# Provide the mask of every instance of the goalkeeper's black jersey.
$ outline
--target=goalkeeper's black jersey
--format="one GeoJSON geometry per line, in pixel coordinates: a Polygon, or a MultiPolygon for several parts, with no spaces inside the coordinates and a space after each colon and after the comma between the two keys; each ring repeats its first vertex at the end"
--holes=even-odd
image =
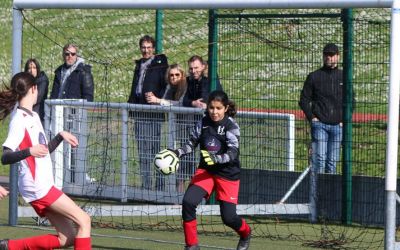
{"type": "Polygon", "coordinates": [[[207,114],[196,126],[191,133],[189,141],[178,150],[184,155],[193,152],[195,148],[199,145],[201,150],[207,150],[211,154],[215,154],[217,163],[214,165],[208,166],[205,162],[202,156],[198,167],[202,169],[206,169],[209,173],[217,175],[229,180],[238,180],[240,172],[239,147],[240,130],[238,125],[233,118],[226,116],[219,122],[213,122],[207,114]]]}

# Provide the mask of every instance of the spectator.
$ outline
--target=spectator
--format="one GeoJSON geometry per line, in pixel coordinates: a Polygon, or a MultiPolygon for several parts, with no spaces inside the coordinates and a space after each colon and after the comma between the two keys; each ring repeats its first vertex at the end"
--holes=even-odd
{"type": "MultiPolygon", "coordinates": [[[[162,98],[166,87],[165,76],[168,65],[167,57],[163,54],[155,55],[155,41],[152,37],[145,35],[139,40],[139,47],[142,55],[141,59],[135,61],[135,67],[130,96],[127,103],[140,104],[150,104],[145,97],[153,95],[157,98],[162,98]]],[[[143,189],[152,189],[152,175],[153,171],[152,164],[152,158],[156,153],[160,151],[160,142],[161,128],[163,120],[163,114],[147,112],[136,112],[131,112],[135,123],[135,136],[137,143],[139,159],[139,165],[143,189]]],[[[164,190],[164,178],[158,173],[156,173],[156,190],[164,190]]]]}
{"type": "MultiPolygon", "coordinates": [[[[68,43],[63,48],[63,55],[64,63],[55,70],[55,75],[51,93],[50,99],[83,99],[92,102],[94,98],[94,87],[93,76],[91,70],[91,66],[86,64],[83,58],[79,57],[77,45],[68,43]]],[[[95,178],[90,177],[88,173],[85,173],[85,180],[90,183],[95,181],[95,178]]],[[[71,158],[75,158],[76,150],[71,150],[71,158]]],[[[76,113],[76,109],[72,108],[70,113],[75,114],[76,113]]],[[[84,134],[81,134],[81,142],[87,138],[83,139],[84,134]]]]}
{"type": "Polygon", "coordinates": [[[84,63],[84,59],[79,56],[78,51],[78,47],[74,44],[66,44],[63,48],[63,55],[64,63],[56,69],[55,74],[53,85],[50,97],[50,99],[84,99],[88,101],[92,102],[94,98],[94,88],[93,77],[91,71],[91,66],[84,63]]]}
{"type": "MultiPolygon", "coordinates": [[[[182,106],[184,96],[187,88],[186,75],[184,70],[181,66],[177,64],[173,64],[168,67],[165,78],[168,84],[165,93],[162,98],[157,98],[152,94],[146,97],[148,102],[151,103],[159,104],[163,106],[182,106]]],[[[185,189],[185,181],[190,179],[190,178],[194,173],[195,168],[191,162],[195,160],[194,157],[194,152],[188,156],[185,157],[185,160],[181,160],[179,169],[176,175],[176,188],[178,192],[182,193],[185,189]]],[[[188,125],[188,120],[186,116],[181,114],[177,114],[175,127],[176,129],[176,139],[182,144],[184,143],[189,134],[192,127],[188,125]]]]}
{"type": "MultiPolygon", "coordinates": [[[[199,55],[193,55],[188,61],[189,71],[189,75],[187,78],[188,87],[183,102],[183,106],[190,107],[195,107],[205,109],[208,96],[211,90],[211,83],[207,76],[207,64],[199,55]]],[[[223,90],[218,78],[217,81],[216,90],[223,90]]]]}
{"type": "Polygon", "coordinates": [[[36,84],[38,89],[38,96],[36,104],[33,107],[33,111],[34,111],[39,114],[40,119],[43,125],[44,123],[44,102],[46,98],[47,100],[48,90],[49,80],[47,76],[44,71],[41,71],[41,68],[39,63],[36,59],[32,58],[28,59],[25,65],[24,71],[29,73],[32,74],[35,79],[36,84]]]}
{"type": "Polygon", "coordinates": [[[174,64],[169,66],[166,72],[165,79],[167,86],[164,95],[160,98],[156,97],[153,92],[149,92],[146,98],[147,103],[154,104],[158,104],[164,106],[182,106],[184,96],[186,92],[187,86],[184,69],[178,64],[174,64]]]}
{"type": "Polygon", "coordinates": [[[312,164],[317,173],[336,173],[336,163],[339,159],[340,155],[340,147],[342,139],[343,93],[343,77],[342,70],[338,69],[339,55],[339,51],[338,46],[332,43],[327,43],[323,50],[323,67],[309,74],[307,77],[302,90],[299,104],[311,125],[312,149],[312,164]]]}

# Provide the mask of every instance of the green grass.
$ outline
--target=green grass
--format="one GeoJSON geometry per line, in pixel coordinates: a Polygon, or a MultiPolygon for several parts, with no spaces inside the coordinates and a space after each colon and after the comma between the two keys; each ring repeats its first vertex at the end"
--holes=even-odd
{"type": "MultiPolygon", "coordinates": [[[[286,220],[275,217],[251,216],[245,218],[252,228],[253,234],[251,245],[251,249],[290,249],[296,249],[300,250],[321,248],[342,249],[377,249],[383,247],[383,229],[370,227],[370,228],[358,225],[346,226],[335,224],[311,224],[306,221],[296,220],[286,220]]],[[[93,249],[182,249],[184,241],[180,217],[172,216],[143,216],[139,217],[92,217],[92,225],[93,249]],[[124,225],[124,221],[131,221],[124,225]]],[[[219,216],[198,216],[198,223],[199,239],[203,249],[231,249],[235,248],[238,238],[232,230],[223,226],[219,216]]],[[[54,228],[47,226],[38,227],[32,218],[20,218],[17,227],[8,227],[8,197],[0,202],[0,238],[19,238],[43,234],[54,233],[54,228]]],[[[75,199],[80,204],[88,202],[81,199],[75,199]]],[[[108,200],[107,204],[117,204],[108,200]]]]}
{"type": "MultiPolygon", "coordinates": [[[[183,243],[184,241],[182,229],[159,230],[149,228],[140,230],[112,229],[101,228],[97,226],[93,226],[92,235],[92,239],[93,249],[136,250],[143,249],[169,249],[174,250],[183,249],[183,243]]],[[[38,227],[34,224],[34,220],[29,218],[22,218],[19,222],[25,226],[12,227],[8,226],[8,198],[0,201],[0,238],[19,238],[33,236],[42,234],[55,233],[51,227],[38,227]]],[[[305,246],[301,246],[304,242],[293,239],[291,240],[280,240],[272,238],[253,237],[251,243],[251,249],[268,250],[284,249],[303,250],[312,248],[305,246]]],[[[238,238],[230,233],[226,234],[204,233],[200,233],[199,238],[202,249],[235,249],[238,238]]],[[[200,226],[198,230],[203,230],[200,226]]]]}

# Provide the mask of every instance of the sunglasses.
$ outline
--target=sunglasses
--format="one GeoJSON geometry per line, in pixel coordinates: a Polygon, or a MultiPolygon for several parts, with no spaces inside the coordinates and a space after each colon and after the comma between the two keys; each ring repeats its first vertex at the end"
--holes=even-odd
{"type": "Polygon", "coordinates": [[[74,56],[77,54],[75,53],[66,52],[65,51],[64,56],[74,56]]]}
{"type": "Polygon", "coordinates": [[[170,77],[175,76],[177,77],[181,75],[180,73],[174,73],[176,74],[171,73],[170,76],[170,77]]]}

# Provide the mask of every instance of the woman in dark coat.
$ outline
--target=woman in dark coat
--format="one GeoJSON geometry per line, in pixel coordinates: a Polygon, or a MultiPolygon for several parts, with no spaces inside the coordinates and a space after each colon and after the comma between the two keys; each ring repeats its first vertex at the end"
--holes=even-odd
{"type": "Polygon", "coordinates": [[[29,58],[26,63],[24,71],[29,73],[34,76],[35,80],[36,85],[37,83],[38,92],[37,101],[35,105],[33,107],[33,111],[35,111],[39,116],[41,120],[42,124],[44,124],[44,103],[45,99],[47,99],[48,92],[49,80],[47,76],[44,71],[41,71],[40,65],[36,59],[32,58],[29,58]]]}

